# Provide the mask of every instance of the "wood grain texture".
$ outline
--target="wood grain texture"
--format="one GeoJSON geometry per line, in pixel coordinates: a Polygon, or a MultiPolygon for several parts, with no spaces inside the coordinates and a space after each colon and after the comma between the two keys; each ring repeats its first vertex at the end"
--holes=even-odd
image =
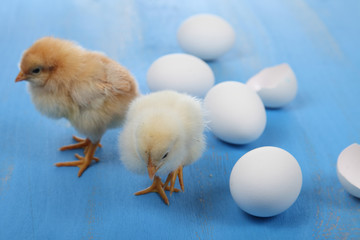
{"type": "Polygon", "coordinates": [[[3,2],[0,9],[0,51],[1,55],[0,92],[0,239],[267,239],[360,239],[360,201],[345,192],[336,177],[336,160],[341,151],[350,144],[360,141],[360,24],[360,1],[282,0],[267,1],[233,0],[164,1],[125,0],[25,1],[15,0],[3,2]],[[242,146],[229,145],[216,139],[211,133],[207,133],[208,147],[202,158],[194,164],[184,168],[185,193],[173,194],[167,207],[155,193],[137,197],[132,194],[150,185],[149,177],[136,175],[127,171],[118,159],[117,139],[120,129],[108,131],[102,139],[103,148],[95,153],[102,161],[91,166],[79,179],[76,168],[56,168],[53,163],[73,160],[75,151],[59,152],[58,147],[71,143],[71,135],[76,132],[65,120],[55,121],[40,115],[34,107],[24,84],[14,84],[18,70],[17,66],[22,52],[38,38],[48,35],[74,40],[87,48],[103,52],[128,68],[138,80],[142,92],[149,92],[146,83],[146,72],[152,62],[162,55],[181,51],[176,41],[176,31],[182,20],[191,15],[206,12],[223,16],[234,28],[237,35],[236,43],[232,50],[218,60],[209,63],[215,74],[217,83],[228,80],[245,81],[263,68],[285,62],[289,63],[298,78],[299,92],[295,100],[285,108],[277,110],[267,110],[267,124],[264,134],[255,142],[242,146]],[[262,219],[250,216],[240,210],[231,198],[228,183],[232,167],[241,156],[254,148],[268,145],[281,147],[293,154],[300,164],[303,174],[303,187],[299,198],[291,208],[276,217],[262,219]]]}

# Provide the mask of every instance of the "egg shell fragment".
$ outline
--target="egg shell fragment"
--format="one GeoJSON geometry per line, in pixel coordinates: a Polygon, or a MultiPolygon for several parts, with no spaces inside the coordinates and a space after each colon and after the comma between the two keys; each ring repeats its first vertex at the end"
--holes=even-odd
{"type": "Polygon", "coordinates": [[[205,60],[213,60],[219,57],[228,51],[233,45],[235,41],[235,32],[231,25],[221,17],[211,14],[197,14],[185,20],[181,25],[178,30],[177,36],[178,42],[181,47],[184,51],[188,53],[196,56],[205,60]]]}
{"type": "Polygon", "coordinates": [[[256,140],[264,131],[266,123],[266,114],[264,106],[258,95],[249,87],[242,83],[233,81],[228,81],[217,84],[209,90],[204,100],[204,107],[207,111],[209,124],[210,129],[217,137],[226,142],[234,144],[245,144],[256,140]]]}
{"type": "Polygon", "coordinates": [[[206,62],[196,57],[188,54],[177,53],[173,54],[169,54],[161,57],[152,63],[147,73],[147,82],[148,86],[151,91],[173,90],[199,97],[204,97],[208,90],[214,85],[215,79],[213,72],[206,62]]]}
{"type": "Polygon", "coordinates": [[[340,182],[347,192],[356,197],[360,199],[360,144],[354,143],[343,150],[340,154],[337,161],[337,172],[338,178],[340,182]]]}
{"type": "Polygon", "coordinates": [[[292,69],[287,63],[284,63],[279,65],[267,68],[264,69],[251,78],[247,81],[247,85],[253,88],[258,94],[262,100],[265,106],[269,108],[277,108],[282,107],[291,102],[295,98],[297,91],[298,87],[296,77],[292,69]]]}
{"type": "Polygon", "coordinates": [[[300,166],[294,157],[286,151],[280,148],[267,146],[254,149],[244,155],[237,161],[232,170],[230,177],[230,189],[233,199],[242,210],[252,215],[260,217],[270,217],[281,213],[288,209],[296,200],[300,193],[302,185],[302,174],[300,166]]]}

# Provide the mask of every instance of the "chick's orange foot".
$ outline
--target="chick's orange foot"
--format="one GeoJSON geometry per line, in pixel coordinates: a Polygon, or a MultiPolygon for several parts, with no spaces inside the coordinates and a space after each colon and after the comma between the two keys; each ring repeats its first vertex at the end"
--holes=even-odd
{"type": "MultiPolygon", "coordinates": [[[[75,149],[84,148],[84,152],[85,152],[91,143],[90,139],[86,138],[87,139],[80,138],[76,136],[73,136],[73,139],[78,143],[65,146],[64,146],[59,149],[60,151],[71,150],[75,149]]],[[[98,145],[99,147],[103,147],[102,146],[99,142],[98,145]]]]}
{"type": "MultiPolygon", "coordinates": [[[[164,187],[164,185],[161,181],[161,178],[157,176],[155,176],[153,182],[151,186],[141,191],[135,193],[136,196],[141,195],[142,195],[153,192],[157,192],[161,197],[166,204],[169,205],[169,201],[165,193],[165,190],[169,191],[170,189],[170,187],[164,187]]],[[[173,192],[179,192],[180,190],[174,187],[173,192]]]]}
{"type": "Polygon", "coordinates": [[[169,174],[164,184],[164,187],[169,189],[170,191],[170,197],[176,188],[174,188],[176,179],[178,176],[180,186],[183,192],[184,192],[183,174],[183,167],[181,166],[180,165],[177,169],[169,174]],[[168,188],[168,185],[170,182],[170,186],[168,188]]]}
{"type": "MultiPolygon", "coordinates": [[[[78,143],[70,145],[65,146],[60,148],[59,150],[62,151],[77,149],[82,148],[84,149],[84,153],[86,156],[86,153],[89,147],[92,143],[90,139],[86,138],[87,139],[80,138],[76,136],[73,136],[73,139],[78,142],[78,143]]],[[[91,158],[97,162],[100,160],[96,157],[91,158]]],[[[99,143],[98,143],[97,147],[101,147],[103,146],[99,143]]],[[[79,155],[75,154],[76,157],[78,158],[79,155]]]]}
{"type": "Polygon", "coordinates": [[[88,168],[91,163],[92,160],[95,160],[97,162],[100,160],[94,156],[96,149],[99,145],[99,142],[93,143],[90,140],[86,139],[85,141],[87,141],[88,140],[89,142],[84,151],[85,155],[84,157],[81,156],[77,154],[75,154],[76,158],[80,159],[78,161],[66,162],[57,163],[55,164],[57,167],[70,166],[76,166],[80,168],[79,172],[78,173],[78,177],[80,177],[84,171],[88,168]]]}

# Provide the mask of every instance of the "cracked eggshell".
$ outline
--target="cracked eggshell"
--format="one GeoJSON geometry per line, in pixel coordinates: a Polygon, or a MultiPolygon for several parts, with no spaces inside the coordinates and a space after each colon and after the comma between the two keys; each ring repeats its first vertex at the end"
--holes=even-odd
{"type": "Polygon", "coordinates": [[[181,25],[178,30],[177,35],[177,39],[180,46],[184,51],[188,53],[196,56],[201,58],[205,60],[213,60],[219,57],[228,51],[233,45],[235,41],[235,32],[231,25],[226,21],[222,18],[218,16],[210,14],[197,14],[185,20],[181,25]]]}
{"type": "Polygon", "coordinates": [[[247,85],[253,88],[258,94],[262,100],[265,106],[271,108],[277,108],[282,107],[292,101],[295,97],[298,89],[296,77],[290,66],[286,63],[285,63],[272,67],[266,68],[261,71],[247,81],[247,85]]]}
{"type": "Polygon", "coordinates": [[[340,154],[337,161],[337,172],[338,178],[340,182],[347,192],[356,197],[360,199],[360,144],[354,143],[343,150],[340,154]]]}
{"type": "Polygon", "coordinates": [[[147,73],[147,82],[148,86],[151,91],[172,90],[192,95],[198,97],[204,97],[208,90],[214,85],[215,79],[213,72],[206,62],[197,57],[187,54],[177,53],[175,54],[169,54],[161,57],[152,63],[147,73]]]}
{"type": "Polygon", "coordinates": [[[228,81],[217,84],[209,90],[204,100],[204,108],[206,109],[210,128],[214,135],[226,142],[234,144],[244,144],[249,143],[259,138],[265,129],[266,121],[266,114],[264,106],[259,96],[249,87],[242,83],[233,81],[228,81]]]}
{"type": "Polygon", "coordinates": [[[270,217],[281,213],[288,209],[296,200],[300,193],[302,185],[302,174],[300,166],[294,157],[288,152],[280,148],[268,146],[254,149],[244,155],[237,161],[232,170],[229,181],[231,194],[234,200],[242,210],[252,215],[260,217],[270,217]]]}

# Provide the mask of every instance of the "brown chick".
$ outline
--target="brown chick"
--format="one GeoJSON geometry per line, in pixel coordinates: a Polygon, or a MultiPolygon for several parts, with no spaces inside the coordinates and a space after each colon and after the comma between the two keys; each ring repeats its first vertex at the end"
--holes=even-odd
{"type": "Polygon", "coordinates": [[[61,151],[71,149],[84,148],[84,157],[77,155],[78,161],[58,163],[55,166],[76,166],[80,168],[78,174],[79,178],[93,160],[100,160],[93,155],[100,144],[100,139],[107,129],[120,126],[123,121],[130,102],[139,95],[138,87],[136,82],[127,69],[100,53],[86,50],[73,42],[52,37],[45,37],[38,40],[28,49],[24,52],[20,64],[20,71],[14,82],[25,80],[29,82],[29,88],[32,100],[38,110],[43,114],[51,118],[66,118],[78,132],[86,136],[86,140],[73,136],[78,143],[60,148],[61,151]]]}

